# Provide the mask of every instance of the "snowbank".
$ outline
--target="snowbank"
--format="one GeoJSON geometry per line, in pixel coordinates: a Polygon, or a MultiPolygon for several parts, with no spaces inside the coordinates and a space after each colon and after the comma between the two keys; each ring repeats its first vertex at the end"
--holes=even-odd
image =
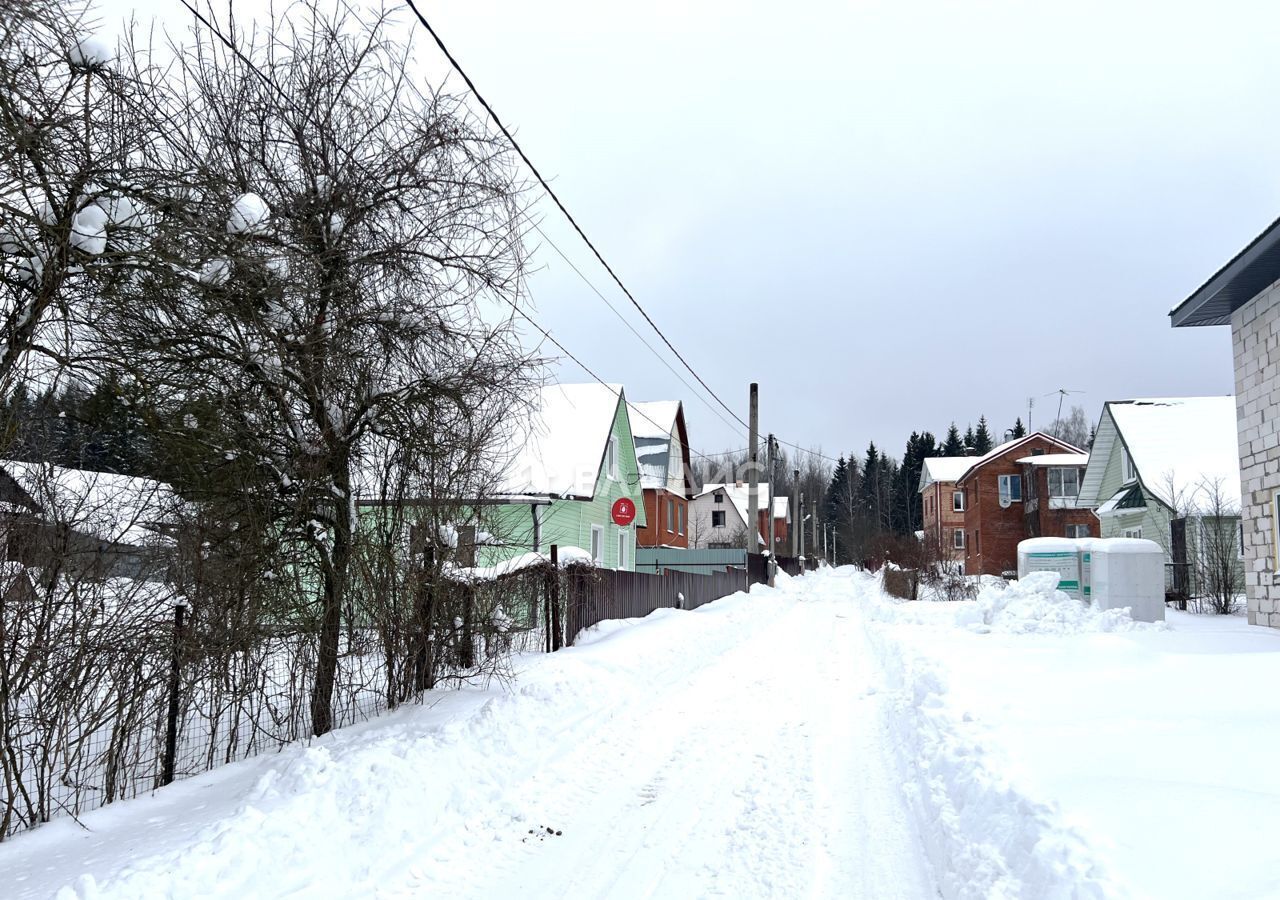
{"type": "MultiPolygon", "coordinates": [[[[1067,826],[1057,806],[1028,795],[1010,779],[1011,761],[992,745],[984,726],[951,698],[946,670],[893,634],[890,627],[869,623],[868,634],[894,695],[886,704],[889,724],[909,778],[906,789],[944,896],[955,898],[1110,898],[1126,896],[1126,889],[1103,869],[1081,834],[1067,826]]],[[[1056,597],[1046,600],[1043,584],[1037,591],[1023,589],[998,608],[991,595],[986,603],[997,623],[1012,605],[1011,622],[1033,604],[1044,613],[1057,605],[1056,597]]],[[[881,609],[880,620],[893,617],[881,609]]],[[[889,606],[871,595],[872,603],[889,606]]]]}
{"type": "Polygon", "coordinates": [[[1135,623],[1127,608],[1102,611],[1076,600],[1057,588],[1059,577],[1055,572],[1034,572],[1017,581],[1007,583],[997,582],[985,586],[974,603],[965,603],[955,616],[955,624],[979,633],[996,632],[1011,633],[1070,634],[1086,632],[1107,632],[1162,628],[1163,624],[1135,623]]]}

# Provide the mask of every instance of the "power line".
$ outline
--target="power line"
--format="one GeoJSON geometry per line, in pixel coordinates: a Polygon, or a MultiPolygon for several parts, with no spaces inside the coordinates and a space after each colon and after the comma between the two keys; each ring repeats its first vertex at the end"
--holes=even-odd
{"type": "Polygon", "coordinates": [[[499,117],[452,54],[417,6],[413,0],[405,0],[408,6],[431,36],[448,61],[463,79],[467,86],[559,209],[621,290],[676,357],[715,401],[745,428],[749,427],[714,391],[679,352],[638,301],[602,255],[499,117]]]}
{"type": "Polygon", "coordinates": [[[695,389],[679,373],[662,355],[657,352],[608,299],[585,275],[544,230],[525,213],[525,217],[533,227],[587,286],[631,332],[686,388],[730,429],[736,430],[737,426],[730,422],[695,389]]]}

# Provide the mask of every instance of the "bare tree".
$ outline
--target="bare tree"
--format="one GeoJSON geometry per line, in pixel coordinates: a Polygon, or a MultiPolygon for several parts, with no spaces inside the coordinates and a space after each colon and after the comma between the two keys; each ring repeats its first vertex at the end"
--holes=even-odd
{"type": "Polygon", "coordinates": [[[1078,448],[1088,449],[1091,429],[1091,424],[1085,409],[1078,405],[1073,405],[1067,417],[1057,419],[1048,430],[1047,433],[1078,448]]]}
{"type": "Polygon", "coordinates": [[[157,404],[180,402],[207,410],[213,422],[197,421],[187,481],[207,489],[206,499],[253,507],[256,520],[285,546],[303,548],[290,562],[302,572],[303,600],[295,614],[317,628],[318,656],[311,712],[314,734],[333,727],[331,701],[357,543],[361,488],[378,491],[380,482],[366,473],[389,455],[427,503],[482,477],[483,453],[499,440],[498,428],[527,386],[531,361],[520,349],[509,317],[481,315],[484,302],[517,303],[523,270],[518,193],[507,147],[490,135],[455,97],[422,91],[408,74],[410,48],[392,36],[400,31],[385,12],[366,22],[301,2],[254,34],[253,44],[231,47],[231,27],[213,22],[178,59],[183,91],[168,97],[162,119],[182,125],[167,132],[167,169],[180,175],[169,186],[160,256],[168,262],[139,273],[127,298],[113,306],[112,334],[124,338],[129,372],[157,404]],[[210,479],[209,462],[237,472],[233,479],[210,479]],[[440,481],[440,467],[462,467],[440,481]]]}

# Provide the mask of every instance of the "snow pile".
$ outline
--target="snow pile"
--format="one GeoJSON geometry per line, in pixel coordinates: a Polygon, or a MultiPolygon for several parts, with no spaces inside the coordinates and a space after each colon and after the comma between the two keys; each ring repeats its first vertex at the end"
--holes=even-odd
{"type": "Polygon", "coordinates": [[[103,68],[115,58],[115,54],[111,47],[101,38],[91,36],[83,39],[72,45],[68,52],[68,59],[73,67],[82,69],[95,70],[103,68]]]}
{"type": "Polygon", "coordinates": [[[1053,572],[1034,572],[1015,582],[989,584],[980,593],[975,603],[967,603],[955,615],[955,624],[979,633],[998,632],[1020,634],[1072,634],[1086,632],[1109,632],[1164,628],[1163,623],[1152,625],[1133,621],[1128,608],[1099,610],[1074,599],[1058,589],[1059,575],[1053,572]]]}
{"type": "Polygon", "coordinates": [[[905,787],[944,896],[959,898],[1093,898],[1126,896],[1127,892],[1101,865],[1082,836],[1066,825],[1057,807],[1026,794],[1008,774],[1016,768],[992,743],[985,727],[950,696],[947,673],[937,662],[894,636],[891,628],[873,625],[867,631],[893,692],[886,705],[888,722],[909,779],[905,787]]]}
{"type": "Polygon", "coordinates": [[[270,216],[270,210],[265,200],[255,193],[250,192],[242,195],[234,201],[226,225],[226,233],[252,235],[261,234],[265,229],[270,216]]]}
{"type": "MultiPolygon", "coordinates": [[[[490,581],[531,569],[550,565],[550,554],[530,550],[490,566],[462,567],[447,563],[442,569],[442,574],[455,581],[470,582],[490,581]]],[[[584,549],[572,546],[563,546],[558,549],[558,562],[561,569],[573,565],[593,565],[593,560],[590,553],[584,549]]]]}

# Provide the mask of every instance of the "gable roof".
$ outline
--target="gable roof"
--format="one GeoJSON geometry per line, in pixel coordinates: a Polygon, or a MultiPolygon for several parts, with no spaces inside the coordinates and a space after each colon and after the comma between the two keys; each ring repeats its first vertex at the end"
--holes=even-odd
{"type": "Polygon", "coordinates": [[[628,409],[641,477],[641,486],[645,489],[667,489],[669,482],[670,448],[672,436],[677,437],[680,442],[683,492],[686,497],[692,496],[696,490],[689,458],[690,450],[681,401],[667,401],[628,402],[628,409]]]}
{"type": "Polygon", "coordinates": [[[986,454],[973,460],[968,469],[957,479],[957,483],[962,482],[984,465],[997,459],[1014,450],[1018,449],[1037,438],[1050,442],[1060,448],[1063,453],[1078,454],[1084,454],[1083,450],[1068,443],[1043,432],[1033,432],[1023,437],[1013,439],[996,446],[986,454]]]}
{"type": "MultiPolygon", "coordinates": [[[[1104,405],[1104,419],[1109,417],[1145,489],[1171,509],[1180,510],[1195,509],[1204,504],[1206,487],[1215,483],[1220,486],[1221,498],[1227,505],[1238,508],[1240,501],[1240,483],[1235,398],[1231,395],[1212,397],[1157,398],[1110,401],[1104,405]]],[[[1107,459],[1100,459],[1098,465],[1105,466],[1107,459]]]]}
{"type": "Polygon", "coordinates": [[[974,462],[974,457],[933,457],[923,460],[920,479],[918,485],[917,492],[922,491],[934,483],[955,483],[974,462]]]}
{"type": "Polygon", "coordinates": [[[508,442],[505,464],[495,488],[500,498],[547,497],[554,499],[593,499],[620,403],[625,403],[622,385],[584,384],[550,384],[542,388],[532,402],[528,415],[513,430],[508,442]]]}
{"type": "Polygon", "coordinates": [[[681,401],[658,401],[629,402],[628,407],[633,436],[638,439],[668,439],[676,428],[676,420],[681,408],[681,401]]]}
{"type": "Polygon", "coordinates": [[[1228,324],[1231,314],[1280,279],[1280,220],[1276,220],[1205,282],[1169,313],[1172,327],[1228,324]]]}
{"type": "MultiPolygon", "coordinates": [[[[748,523],[749,487],[744,483],[740,487],[735,483],[728,484],[718,483],[714,484],[705,484],[695,498],[721,491],[725,493],[742,523],[748,523]]],[[[775,519],[790,521],[790,497],[780,495],[770,500],[769,493],[770,485],[766,482],[760,482],[758,486],[758,510],[762,512],[771,509],[775,519]]]]}
{"type": "Polygon", "coordinates": [[[162,527],[176,523],[181,501],[169,485],[145,478],[62,467],[50,464],[0,460],[0,473],[11,479],[26,500],[20,502],[49,522],[68,525],[75,530],[109,543],[140,546],[160,541],[162,527]]]}

